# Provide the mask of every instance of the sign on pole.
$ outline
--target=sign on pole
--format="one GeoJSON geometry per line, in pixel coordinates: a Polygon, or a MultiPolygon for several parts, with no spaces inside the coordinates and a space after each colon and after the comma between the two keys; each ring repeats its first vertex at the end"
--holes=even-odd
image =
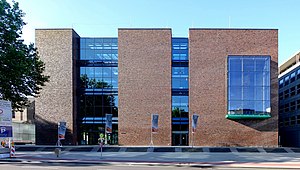
{"type": "Polygon", "coordinates": [[[58,140],[61,140],[65,139],[66,126],[66,122],[59,122],[58,129],[58,140]]]}
{"type": "Polygon", "coordinates": [[[193,114],[192,119],[192,132],[193,134],[196,130],[198,119],[199,115],[195,114],[193,114]]]}
{"type": "Polygon", "coordinates": [[[12,137],[12,110],[11,103],[10,101],[0,100],[0,137],[12,137]]]}
{"type": "Polygon", "coordinates": [[[158,131],[158,121],[159,115],[157,114],[152,114],[152,133],[157,133],[158,131]]]}
{"type": "Polygon", "coordinates": [[[7,138],[8,137],[12,137],[12,126],[0,126],[0,137],[7,138]]]}
{"type": "Polygon", "coordinates": [[[106,125],[105,123],[106,128],[104,129],[106,129],[106,133],[112,133],[112,114],[106,114],[106,125]]]}

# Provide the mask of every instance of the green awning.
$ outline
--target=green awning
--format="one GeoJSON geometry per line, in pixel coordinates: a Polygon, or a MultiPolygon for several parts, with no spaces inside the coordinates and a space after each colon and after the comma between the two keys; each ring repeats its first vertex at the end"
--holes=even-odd
{"type": "Polygon", "coordinates": [[[262,115],[258,115],[252,114],[253,115],[249,114],[249,115],[244,114],[246,115],[240,114],[227,114],[225,117],[225,118],[230,119],[235,119],[233,120],[240,119],[266,119],[271,118],[271,115],[267,114],[262,115]]]}

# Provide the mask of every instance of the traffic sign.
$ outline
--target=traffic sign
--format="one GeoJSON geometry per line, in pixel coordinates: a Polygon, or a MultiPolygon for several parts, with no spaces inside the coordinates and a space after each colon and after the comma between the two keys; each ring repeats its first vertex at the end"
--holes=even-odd
{"type": "Polygon", "coordinates": [[[12,126],[0,126],[0,137],[12,137],[12,126]]]}

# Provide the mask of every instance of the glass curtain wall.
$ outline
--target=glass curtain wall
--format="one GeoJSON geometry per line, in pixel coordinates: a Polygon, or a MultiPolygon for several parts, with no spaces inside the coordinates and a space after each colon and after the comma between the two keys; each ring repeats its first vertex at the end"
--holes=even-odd
{"type": "Polygon", "coordinates": [[[241,115],[269,115],[271,111],[270,94],[270,56],[229,56],[228,59],[228,114],[241,115]]]}
{"type": "Polygon", "coordinates": [[[172,38],[172,146],[181,146],[188,145],[189,123],[188,100],[189,102],[188,90],[189,86],[188,81],[189,76],[188,65],[188,38],[172,38]]]}
{"type": "Polygon", "coordinates": [[[79,132],[79,144],[86,145],[93,145],[98,144],[98,139],[103,133],[107,144],[118,144],[118,42],[117,38],[80,38],[80,57],[79,64],[80,70],[78,83],[79,83],[78,93],[79,97],[79,113],[77,119],[79,132]],[[112,123],[112,134],[105,134],[105,128],[106,114],[113,114],[112,123]]]}

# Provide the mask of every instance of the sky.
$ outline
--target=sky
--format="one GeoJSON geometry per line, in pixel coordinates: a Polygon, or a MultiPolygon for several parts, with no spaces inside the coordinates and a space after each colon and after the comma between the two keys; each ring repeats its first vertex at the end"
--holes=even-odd
{"type": "Polygon", "coordinates": [[[72,28],[82,37],[117,37],[118,33],[118,28],[172,28],[172,37],[188,37],[188,28],[195,28],[270,28],[279,30],[279,54],[278,63],[282,64],[295,54],[300,51],[300,11],[299,13],[300,0],[15,0],[26,14],[24,20],[27,24],[23,29],[23,37],[26,43],[34,42],[34,32],[36,28],[72,28]]]}

